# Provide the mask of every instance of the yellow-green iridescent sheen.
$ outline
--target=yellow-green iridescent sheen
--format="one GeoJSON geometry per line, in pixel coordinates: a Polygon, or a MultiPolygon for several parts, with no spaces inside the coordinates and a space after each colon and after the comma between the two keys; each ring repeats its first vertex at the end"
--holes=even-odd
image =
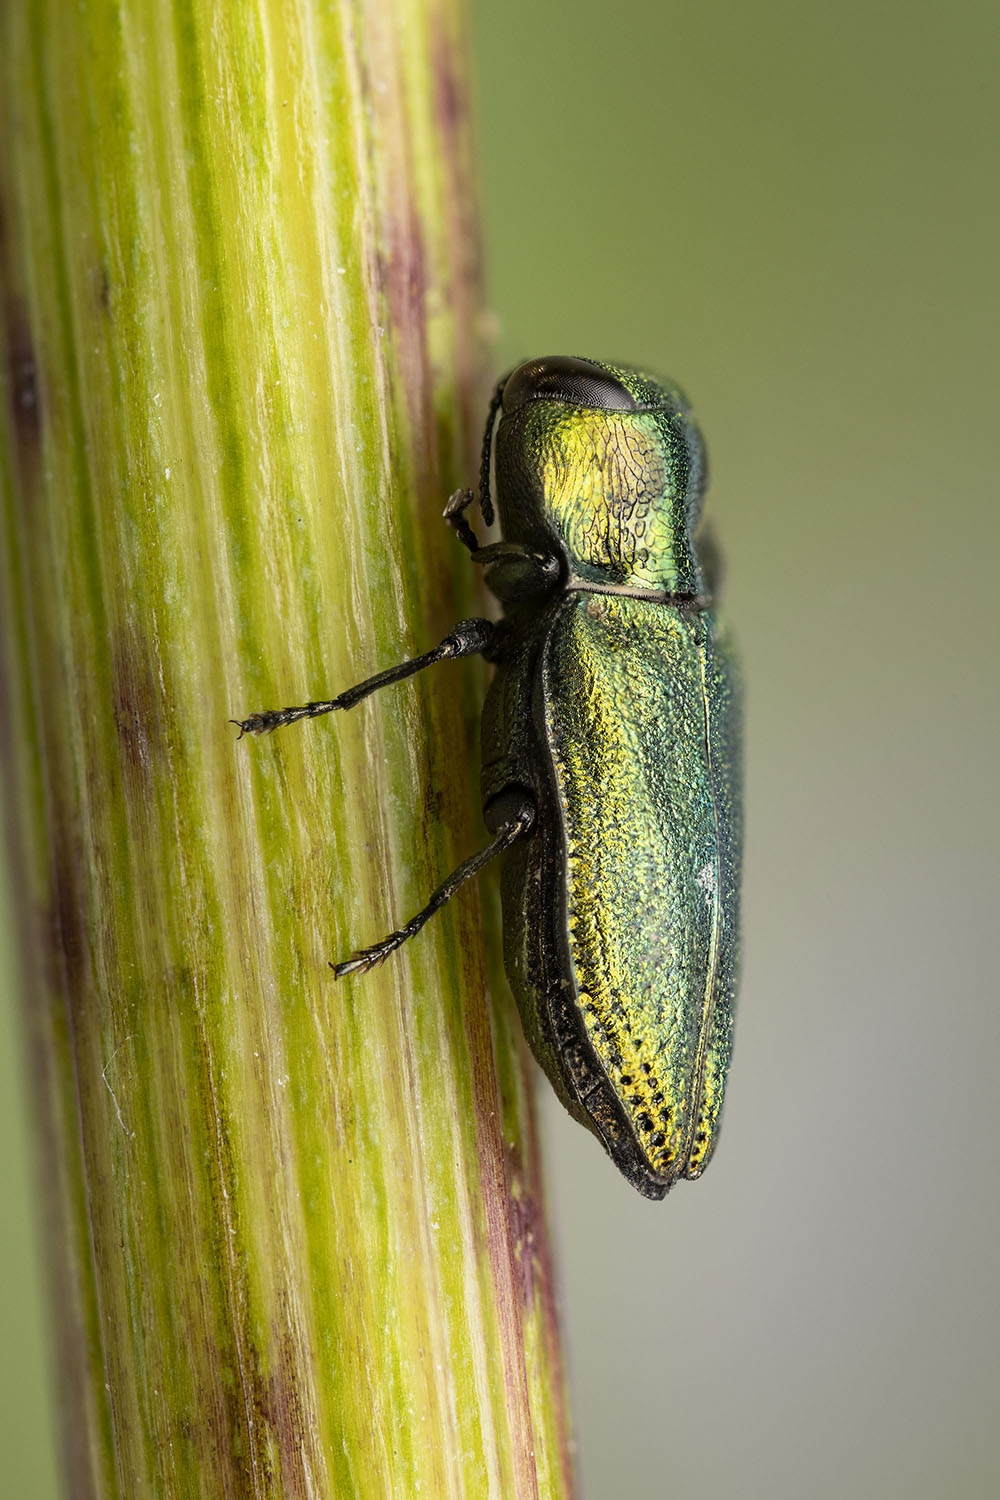
{"type": "Polygon", "coordinates": [[[693,423],[685,409],[634,412],[602,411],[538,400],[504,421],[498,434],[498,469],[513,479],[505,505],[504,536],[519,530],[526,517],[544,513],[549,541],[558,540],[580,578],[674,592],[700,593],[703,584],[689,537],[699,497],[696,484],[691,495],[688,450],[693,423]]]}
{"type": "Polygon", "coordinates": [[[566,938],[577,1001],[594,1054],[624,1105],[642,1155],[652,1173],[669,1181],[699,1175],[715,1148],[731,1044],[737,966],[739,826],[739,676],[729,635],[713,612],[684,611],[649,600],[583,593],[575,595],[554,619],[542,656],[542,699],[565,846],[566,938]]]}

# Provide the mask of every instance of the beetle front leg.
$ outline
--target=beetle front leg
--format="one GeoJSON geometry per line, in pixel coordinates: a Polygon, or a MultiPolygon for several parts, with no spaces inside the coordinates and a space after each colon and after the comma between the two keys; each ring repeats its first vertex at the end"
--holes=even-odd
{"type": "Polygon", "coordinates": [[[245,733],[262,734],[304,718],[312,718],[337,710],[351,708],[378,689],[404,679],[440,661],[480,654],[492,661],[503,627],[482,617],[460,621],[437,646],[419,656],[373,676],[329,700],[318,700],[302,705],[256,713],[241,721],[231,720],[245,733]]]}
{"type": "Polygon", "coordinates": [[[475,501],[476,495],[472,489],[461,489],[454,492],[450,497],[443,512],[443,517],[454,530],[462,544],[473,554],[480,544],[464,514],[465,510],[475,501]]]}
{"type": "Polygon", "coordinates": [[[442,514],[468,550],[473,561],[483,567],[484,579],[491,591],[505,603],[539,597],[551,591],[559,582],[562,572],[559,558],[553,553],[543,552],[524,543],[502,541],[481,546],[464,513],[476,498],[474,490],[466,489],[453,492],[442,514]]]}
{"type": "Polygon", "coordinates": [[[356,972],[365,972],[381,964],[392,952],[417,933],[435,912],[445,905],[464,883],[531,828],[535,820],[535,806],[527,794],[508,794],[504,807],[504,818],[490,844],[463,862],[433,894],[425,906],[404,926],[373,946],[359,950],[348,960],[331,965],[337,978],[356,972]]]}

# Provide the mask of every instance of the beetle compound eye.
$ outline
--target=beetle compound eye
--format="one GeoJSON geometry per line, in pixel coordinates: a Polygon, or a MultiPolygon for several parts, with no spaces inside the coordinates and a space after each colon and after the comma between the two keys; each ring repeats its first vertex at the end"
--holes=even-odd
{"type": "Polygon", "coordinates": [[[510,414],[530,401],[539,400],[559,401],[585,408],[609,411],[632,411],[641,409],[640,403],[630,394],[616,377],[599,365],[583,359],[563,356],[552,356],[536,359],[521,365],[511,375],[504,386],[502,403],[504,414],[510,414]]]}

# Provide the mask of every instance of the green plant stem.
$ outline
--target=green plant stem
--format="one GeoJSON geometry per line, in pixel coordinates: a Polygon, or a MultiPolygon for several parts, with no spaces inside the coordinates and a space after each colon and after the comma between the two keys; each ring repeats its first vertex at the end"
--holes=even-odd
{"type": "Polygon", "coordinates": [[[334,983],[328,964],[412,916],[443,874],[484,840],[472,788],[476,668],[457,664],[382,692],[350,713],[239,744],[228,718],[336,691],[439,640],[472,596],[439,514],[450,489],[473,480],[486,379],[464,20],[459,0],[359,0],[355,3],[11,0],[2,25],[3,401],[3,764],[44,1179],[66,1473],[74,1497],[564,1497],[571,1489],[559,1352],[523,1043],[503,989],[490,1002],[474,888],[375,974],[334,983]]]}

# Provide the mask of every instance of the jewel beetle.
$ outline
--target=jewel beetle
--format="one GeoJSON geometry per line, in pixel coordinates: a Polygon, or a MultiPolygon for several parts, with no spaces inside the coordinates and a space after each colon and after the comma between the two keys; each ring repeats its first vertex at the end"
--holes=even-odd
{"type": "Polygon", "coordinates": [[[481,546],[466,514],[476,495],[469,489],[453,494],[444,513],[504,608],[502,620],[464,619],[437,646],[328,700],[254,714],[238,722],[243,732],[264,733],[303,718],[352,707],[373,692],[442,660],[480,654],[497,668],[482,713],[482,797],[490,844],[460,865],[407,925],[334,967],[338,976],[372,968],[408,939],[476,872],[500,854],[505,964],[529,1043],[567,1110],[597,1136],[629,1183],[649,1198],[661,1198],[678,1179],[699,1177],[716,1145],[731,1047],[738,965],[741,834],[741,694],[738,662],[730,630],[716,608],[719,560],[708,533],[698,529],[706,472],[703,439],[680,389],[638,369],[568,357],[545,357],[522,364],[498,383],[491,400],[483,444],[478,497],[484,524],[493,525],[495,495],[502,540],[481,546]]]}

